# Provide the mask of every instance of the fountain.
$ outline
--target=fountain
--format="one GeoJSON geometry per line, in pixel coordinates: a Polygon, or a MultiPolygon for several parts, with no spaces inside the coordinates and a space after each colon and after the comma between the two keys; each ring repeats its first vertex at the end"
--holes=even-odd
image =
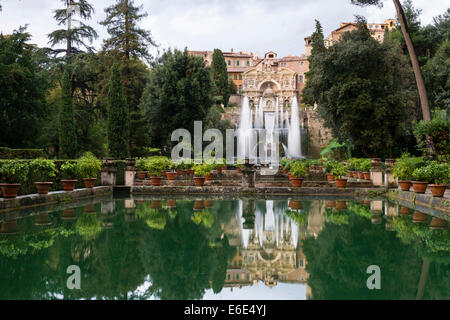
{"type": "Polygon", "coordinates": [[[283,104],[279,107],[279,100],[277,96],[275,99],[275,110],[264,110],[264,108],[269,109],[268,105],[272,101],[265,101],[260,97],[254,111],[250,108],[249,99],[246,95],[243,100],[238,131],[238,142],[237,155],[239,159],[249,159],[252,163],[267,164],[272,163],[277,163],[280,156],[279,151],[279,145],[276,141],[280,141],[284,152],[284,156],[297,159],[304,158],[301,141],[302,134],[301,130],[306,131],[300,125],[299,108],[297,98],[294,96],[291,107],[291,117],[289,120],[289,112],[283,104]]]}

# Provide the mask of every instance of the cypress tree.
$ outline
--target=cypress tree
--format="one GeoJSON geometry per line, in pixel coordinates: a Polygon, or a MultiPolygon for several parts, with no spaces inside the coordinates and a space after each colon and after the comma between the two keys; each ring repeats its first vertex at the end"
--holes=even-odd
{"type": "Polygon", "coordinates": [[[77,153],[77,139],[75,127],[74,111],[73,106],[71,89],[69,76],[67,72],[64,72],[62,82],[62,103],[60,113],[59,136],[59,157],[62,159],[66,159],[75,158],[77,153]]]}
{"type": "Polygon", "coordinates": [[[122,159],[129,157],[130,124],[130,116],[127,102],[124,96],[120,70],[118,64],[114,63],[112,70],[108,94],[108,139],[110,155],[115,158],[122,159]]]}
{"type": "Polygon", "coordinates": [[[222,97],[222,101],[225,107],[227,106],[231,91],[230,86],[228,82],[228,76],[226,63],[223,54],[221,50],[215,49],[213,53],[211,67],[211,75],[212,81],[214,85],[215,90],[215,94],[222,97]]]}

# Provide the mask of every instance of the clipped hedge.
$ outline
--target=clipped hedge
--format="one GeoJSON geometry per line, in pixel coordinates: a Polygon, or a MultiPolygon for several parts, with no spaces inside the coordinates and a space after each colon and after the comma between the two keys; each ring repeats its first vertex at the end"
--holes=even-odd
{"type": "Polygon", "coordinates": [[[47,158],[47,156],[44,150],[42,149],[13,149],[5,147],[0,147],[0,159],[28,159],[43,158],[47,158]]]}

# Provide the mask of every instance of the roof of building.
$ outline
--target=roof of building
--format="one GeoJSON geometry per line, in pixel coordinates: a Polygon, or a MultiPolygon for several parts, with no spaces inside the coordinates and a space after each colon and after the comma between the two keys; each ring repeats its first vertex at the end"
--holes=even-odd
{"type": "Polygon", "coordinates": [[[244,72],[251,68],[252,67],[227,67],[227,71],[229,72],[233,72],[238,73],[244,72]]]}

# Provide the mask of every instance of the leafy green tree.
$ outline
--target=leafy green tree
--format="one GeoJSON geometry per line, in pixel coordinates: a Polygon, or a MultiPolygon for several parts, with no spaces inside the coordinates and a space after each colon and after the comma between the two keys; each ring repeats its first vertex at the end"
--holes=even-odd
{"type": "Polygon", "coordinates": [[[221,97],[221,101],[226,108],[230,95],[230,89],[228,81],[228,75],[226,63],[222,51],[219,49],[214,49],[211,66],[211,76],[215,91],[215,95],[221,97]]]}
{"type": "Polygon", "coordinates": [[[72,53],[79,52],[78,46],[84,46],[87,50],[92,51],[92,47],[88,46],[88,41],[90,45],[98,36],[95,30],[91,27],[87,25],[82,21],[77,21],[80,25],[75,27],[74,22],[75,13],[79,13],[81,19],[86,20],[90,19],[94,11],[93,6],[86,0],[59,0],[64,4],[65,8],[55,10],[54,18],[58,23],[58,25],[68,26],[66,28],[56,30],[48,35],[52,47],[59,44],[63,43],[67,44],[65,49],[58,49],[54,50],[56,54],[63,52],[68,56],[72,53]]]}
{"type": "Polygon", "coordinates": [[[112,68],[111,77],[108,95],[108,99],[109,103],[108,107],[108,140],[110,155],[119,159],[129,157],[130,122],[128,105],[123,93],[122,81],[118,64],[114,64],[112,68]]]}
{"type": "Polygon", "coordinates": [[[73,104],[72,103],[72,95],[70,86],[70,82],[68,73],[64,72],[62,83],[62,102],[60,111],[59,128],[59,157],[63,159],[75,159],[77,152],[77,139],[75,127],[73,104]]]}
{"type": "Polygon", "coordinates": [[[26,32],[26,28],[22,27],[17,30],[7,37],[0,34],[0,145],[8,147],[19,148],[36,147],[37,141],[42,129],[41,125],[42,121],[46,116],[48,111],[48,107],[45,100],[45,93],[50,86],[49,79],[46,73],[42,73],[33,58],[34,47],[29,44],[30,34],[26,32]]]}
{"type": "Polygon", "coordinates": [[[400,151],[396,149],[400,138],[406,135],[405,129],[409,129],[410,119],[414,104],[414,93],[411,89],[411,75],[408,71],[407,63],[403,56],[392,53],[391,47],[386,43],[381,44],[372,38],[364,23],[360,23],[358,30],[346,33],[342,36],[341,41],[332,46],[322,53],[314,54],[312,71],[313,77],[307,81],[308,94],[306,98],[307,104],[317,102],[319,113],[325,121],[325,125],[332,129],[333,135],[341,141],[347,141],[357,154],[362,154],[368,157],[376,156],[392,156],[400,151]]]}
{"type": "Polygon", "coordinates": [[[209,71],[201,57],[195,57],[188,54],[187,50],[182,51],[176,50],[172,51],[168,50],[152,64],[152,71],[141,101],[141,106],[144,112],[147,123],[150,140],[152,146],[159,147],[172,144],[171,139],[171,134],[173,130],[180,128],[184,128],[193,133],[194,121],[204,119],[211,105],[211,98],[212,86],[209,71]]]}

